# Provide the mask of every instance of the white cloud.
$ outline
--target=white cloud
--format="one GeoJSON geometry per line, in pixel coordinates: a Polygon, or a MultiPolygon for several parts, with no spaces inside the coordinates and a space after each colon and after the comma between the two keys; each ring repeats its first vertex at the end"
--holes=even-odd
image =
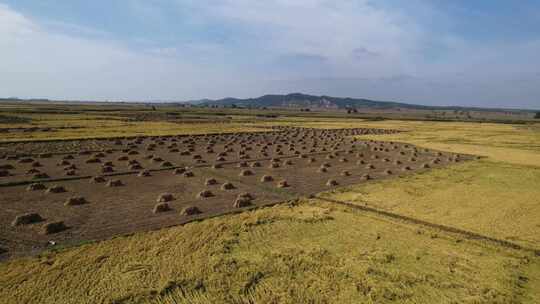
{"type": "Polygon", "coordinates": [[[397,13],[374,8],[368,1],[332,1],[312,0],[294,1],[272,0],[267,1],[221,0],[209,5],[201,5],[200,10],[208,20],[218,20],[225,23],[234,24],[243,29],[256,43],[249,48],[255,53],[284,55],[291,54],[311,54],[327,58],[331,62],[333,69],[332,73],[340,76],[365,75],[369,74],[374,77],[413,72],[414,68],[408,57],[416,52],[416,47],[422,34],[413,21],[397,13]],[[376,60],[366,61],[354,60],[353,51],[362,48],[366,48],[381,55],[376,60]]]}
{"type": "Polygon", "coordinates": [[[28,20],[25,17],[18,13],[9,9],[6,5],[0,3],[0,35],[4,38],[8,39],[15,40],[20,36],[25,36],[35,31],[35,26],[28,20]]]}
{"type": "Polygon", "coordinates": [[[211,69],[192,65],[188,62],[171,57],[173,49],[160,49],[135,51],[119,43],[112,41],[80,38],[61,33],[50,32],[43,27],[5,5],[0,5],[0,92],[0,96],[41,97],[75,99],[143,99],[164,98],[168,99],[201,96],[207,93],[215,97],[223,86],[224,72],[217,67],[211,69]],[[212,88],[204,88],[213,82],[217,84],[212,88]]]}
{"type": "MultiPolygon", "coordinates": [[[[231,96],[244,97],[269,93],[296,91],[321,94],[389,99],[438,104],[534,106],[540,96],[540,78],[536,76],[540,63],[535,59],[540,51],[540,41],[529,41],[514,45],[506,44],[503,36],[497,43],[481,44],[465,40],[453,33],[435,32],[422,25],[421,19],[434,16],[447,22],[451,18],[420,1],[417,16],[406,15],[396,9],[374,7],[370,1],[284,0],[251,1],[243,0],[186,1],[169,0],[168,4],[177,3],[178,14],[189,19],[172,26],[163,21],[163,27],[171,26],[165,36],[172,37],[178,32],[192,31],[192,39],[166,43],[151,40],[151,35],[123,41],[113,40],[114,35],[83,26],[66,24],[56,20],[40,23],[0,3],[0,96],[106,99],[183,99],[231,96]],[[439,54],[436,59],[430,58],[433,52],[439,54]]],[[[152,23],[166,15],[146,0],[130,0],[132,13],[140,14],[140,21],[152,23]]]]}

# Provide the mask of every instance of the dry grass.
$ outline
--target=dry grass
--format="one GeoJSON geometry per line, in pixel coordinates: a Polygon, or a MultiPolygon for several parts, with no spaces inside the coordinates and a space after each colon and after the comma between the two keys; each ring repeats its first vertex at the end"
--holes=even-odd
{"type": "MultiPolygon", "coordinates": [[[[76,127],[76,128],[57,129],[56,131],[17,132],[3,133],[0,141],[20,141],[43,140],[68,139],[97,138],[132,136],[156,136],[169,135],[192,134],[215,133],[246,132],[261,131],[261,129],[246,126],[239,123],[176,123],[163,121],[159,122],[150,121],[128,122],[109,118],[103,119],[87,120],[82,118],[80,119],[72,119],[57,121],[41,120],[32,124],[41,128],[76,127]]],[[[27,124],[23,127],[29,127],[27,124]]]]}
{"type": "Polygon", "coordinates": [[[369,126],[396,128],[409,131],[404,133],[367,137],[372,138],[406,142],[434,149],[487,156],[484,160],[476,161],[403,178],[351,187],[328,194],[331,198],[366,204],[394,212],[438,223],[462,228],[500,238],[504,238],[525,245],[540,248],[540,189],[540,130],[534,125],[527,127],[515,125],[465,123],[418,122],[372,122],[369,126]]]}
{"type": "Polygon", "coordinates": [[[540,172],[540,168],[514,165],[487,161],[475,161],[397,179],[393,179],[344,188],[324,194],[325,197],[362,204],[432,222],[460,228],[511,241],[527,246],[540,249],[540,172]]]}
{"type": "Polygon", "coordinates": [[[128,106],[121,110],[117,110],[112,106],[95,106],[91,107],[71,106],[66,108],[58,105],[51,105],[45,108],[40,106],[22,105],[13,106],[0,104],[0,118],[0,129],[26,129],[33,128],[32,132],[12,131],[3,134],[1,140],[17,141],[47,139],[67,139],[97,137],[129,136],[140,135],[167,135],[251,131],[260,131],[265,129],[257,128],[258,124],[246,123],[260,120],[255,117],[253,113],[249,116],[241,115],[229,109],[218,115],[210,113],[211,115],[206,114],[204,109],[161,108],[156,111],[151,111],[144,107],[136,106],[128,106]],[[43,128],[51,129],[44,132],[43,128]]]}
{"type": "Polygon", "coordinates": [[[194,223],[179,227],[86,245],[56,253],[45,254],[38,258],[17,260],[0,265],[0,298],[6,303],[250,303],[512,303],[532,298],[523,291],[531,287],[519,277],[535,275],[539,262],[516,252],[460,240],[450,236],[434,238],[436,231],[423,230],[419,231],[417,227],[371,218],[350,209],[322,203],[311,202],[293,206],[281,206],[194,223]]]}
{"type": "MultiPolygon", "coordinates": [[[[392,140],[407,142],[429,148],[460,153],[465,153],[486,156],[492,160],[523,165],[540,166],[540,130],[534,125],[528,126],[503,124],[477,123],[450,123],[428,122],[396,122],[386,122],[383,126],[403,129],[411,131],[397,134],[378,136],[379,139],[392,140]]],[[[376,127],[382,123],[372,123],[376,127]]]]}
{"type": "Polygon", "coordinates": [[[322,122],[309,122],[287,123],[291,125],[320,128],[341,128],[364,127],[402,130],[406,132],[384,135],[367,135],[361,137],[382,140],[406,142],[428,148],[453,152],[487,156],[492,160],[524,165],[540,166],[540,124],[520,125],[485,123],[412,121],[386,121],[370,122],[358,120],[346,120],[340,121],[335,119],[322,122]]]}

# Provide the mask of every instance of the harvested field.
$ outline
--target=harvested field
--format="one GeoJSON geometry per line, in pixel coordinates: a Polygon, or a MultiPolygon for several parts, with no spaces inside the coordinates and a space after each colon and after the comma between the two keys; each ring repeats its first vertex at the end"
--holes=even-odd
{"type": "Polygon", "coordinates": [[[222,1],[138,0],[118,1],[0,0],[0,304],[540,304],[540,58],[540,1],[222,1]]]}
{"type": "MultiPolygon", "coordinates": [[[[15,146],[19,153],[5,153],[0,165],[6,176],[0,178],[2,205],[0,253],[5,258],[38,253],[38,258],[12,259],[0,264],[0,293],[7,302],[65,303],[80,302],[90,293],[94,302],[149,303],[215,302],[301,302],[384,303],[539,303],[540,265],[533,249],[538,249],[538,203],[534,184],[538,181],[535,145],[539,142],[524,129],[511,136],[507,126],[492,125],[479,131],[477,124],[445,123],[366,122],[349,120],[344,122],[301,123],[306,126],[331,129],[316,129],[267,125],[266,132],[185,136],[136,137],[89,141],[104,147],[90,151],[76,142],[63,141],[61,154],[39,155],[15,146]],[[41,221],[12,226],[16,218],[30,213],[39,214],[41,221]],[[38,287],[62,274],[60,286],[44,294],[38,287]],[[72,197],[84,197],[86,204],[64,205],[72,197]],[[112,237],[116,238],[73,248],[61,248],[112,237]],[[469,140],[469,145],[455,144],[449,136],[469,140]],[[378,135],[376,130],[360,131],[371,126],[390,129],[378,135]],[[67,192],[45,193],[55,185],[63,187],[67,192]],[[124,278],[118,283],[101,283],[107,277],[124,278]],[[472,162],[468,153],[489,156],[472,162]],[[107,188],[107,183],[118,179],[123,186],[107,188]],[[524,150],[506,142],[518,138],[524,150]],[[173,200],[158,202],[163,194],[172,194],[173,200]],[[214,196],[198,198],[198,194],[207,189],[214,196]],[[482,131],[490,136],[489,147],[483,142],[482,131]],[[39,173],[51,176],[45,180],[31,178],[39,173]],[[249,170],[254,174],[241,177],[241,170],[249,170]],[[103,167],[112,167],[112,172],[102,174],[103,167]],[[303,293],[289,293],[291,286],[303,293]],[[185,223],[182,227],[160,229],[185,223]],[[286,180],[288,187],[277,187],[286,180]],[[258,207],[281,203],[271,208],[258,207]],[[85,163],[94,157],[100,161],[85,163]],[[166,161],[174,166],[162,167],[166,161]],[[397,133],[393,129],[410,131],[397,133]]],[[[53,151],[49,143],[39,143],[53,151]]]]}
{"type": "Polygon", "coordinates": [[[46,247],[51,236],[38,233],[39,227],[28,225],[23,228],[9,225],[18,214],[37,212],[49,221],[63,221],[69,229],[54,232],[55,241],[64,244],[103,239],[118,235],[160,228],[183,223],[192,220],[229,212],[239,207],[267,205],[312,194],[328,188],[358,184],[367,180],[366,173],[374,180],[415,173],[472,159],[470,156],[417,148],[412,145],[398,143],[355,139],[354,135],[396,132],[391,130],[359,129],[340,129],[326,130],[299,128],[277,128],[274,132],[200,135],[196,136],[165,136],[107,140],[102,145],[111,147],[101,151],[76,151],[39,155],[6,155],[0,164],[10,174],[0,179],[2,194],[0,221],[3,225],[0,234],[11,256],[20,255],[46,247]],[[39,158],[39,173],[47,174],[48,178],[37,178],[26,173],[39,158]],[[254,198],[236,197],[242,192],[251,192],[254,198]],[[196,207],[199,212],[182,212],[188,206],[196,207]],[[367,166],[357,163],[366,160],[367,166]],[[72,172],[66,178],[66,170],[72,172]]]}

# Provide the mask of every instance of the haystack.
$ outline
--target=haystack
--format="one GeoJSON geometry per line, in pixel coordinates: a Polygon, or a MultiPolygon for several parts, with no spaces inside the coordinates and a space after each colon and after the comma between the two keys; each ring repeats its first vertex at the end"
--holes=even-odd
{"type": "Polygon", "coordinates": [[[208,186],[217,184],[217,180],[214,178],[208,178],[210,179],[206,179],[205,184],[206,185],[208,186]]]}
{"type": "Polygon", "coordinates": [[[43,221],[43,218],[37,213],[27,213],[25,214],[19,215],[15,217],[14,221],[12,222],[12,226],[26,225],[38,222],[43,221]]]}
{"type": "Polygon", "coordinates": [[[174,166],[173,165],[172,163],[168,161],[163,161],[165,162],[161,163],[161,167],[165,168],[170,167],[174,166]]]}
{"type": "Polygon", "coordinates": [[[130,165],[128,168],[129,170],[134,171],[143,169],[143,167],[139,164],[132,164],[134,165],[130,165]]]}
{"type": "Polygon", "coordinates": [[[69,206],[82,205],[88,203],[86,199],[84,197],[78,196],[74,196],[76,197],[72,197],[68,198],[64,204],[65,206],[69,206]]]}
{"type": "Polygon", "coordinates": [[[261,182],[268,182],[273,181],[273,177],[269,175],[265,175],[261,177],[261,182]]]}
{"type": "Polygon", "coordinates": [[[339,183],[335,180],[331,179],[327,181],[326,185],[329,186],[337,186],[338,184],[339,183]]]}
{"type": "Polygon", "coordinates": [[[45,190],[46,188],[46,186],[44,184],[40,183],[32,183],[34,184],[30,184],[27,188],[26,187],[27,191],[32,191],[45,190]]]}
{"type": "Polygon", "coordinates": [[[119,187],[124,185],[122,181],[117,179],[118,180],[111,180],[107,182],[106,186],[109,187],[119,187]]]}
{"type": "Polygon", "coordinates": [[[198,214],[202,213],[198,207],[194,206],[186,206],[181,212],[182,216],[183,215],[189,216],[198,214]]]}
{"type": "Polygon", "coordinates": [[[109,173],[114,172],[114,171],[113,167],[109,166],[104,166],[103,168],[102,166],[101,172],[104,173],[109,173]]]}
{"type": "Polygon", "coordinates": [[[148,170],[144,170],[140,171],[137,175],[139,177],[149,177],[151,176],[151,172],[148,170]]]}
{"type": "Polygon", "coordinates": [[[200,192],[197,195],[198,198],[208,198],[214,196],[214,194],[209,190],[204,190],[200,192]]]}
{"type": "Polygon", "coordinates": [[[165,212],[171,210],[170,206],[165,202],[161,202],[157,204],[156,204],[153,209],[153,213],[158,213],[165,212]]]}
{"type": "Polygon", "coordinates": [[[233,183],[228,182],[224,183],[221,187],[222,190],[231,190],[237,188],[232,184],[233,183]]]}
{"type": "Polygon", "coordinates": [[[182,174],[186,172],[186,169],[184,168],[176,168],[175,170],[174,168],[173,174],[178,175],[182,174]]]}
{"type": "Polygon", "coordinates": [[[249,170],[242,170],[239,175],[240,176],[252,176],[254,174],[253,171],[249,170]]]}
{"type": "Polygon", "coordinates": [[[102,183],[106,181],[106,179],[104,177],[100,176],[94,176],[96,177],[92,177],[90,180],[91,183],[102,183]]]}
{"type": "Polygon", "coordinates": [[[247,207],[251,205],[251,199],[246,197],[238,197],[235,201],[233,205],[233,207],[238,208],[242,208],[247,207]]]}
{"type": "Polygon", "coordinates": [[[52,222],[44,224],[41,229],[41,233],[46,235],[60,232],[66,230],[67,228],[63,221],[55,221],[57,222],[52,222]]]}
{"type": "Polygon", "coordinates": [[[282,180],[278,182],[277,186],[278,188],[282,188],[289,187],[290,186],[286,180],[282,180]]]}
{"type": "Polygon", "coordinates": [[[47,189],[46,193],[61,193],[66,192],[66,189],[62,186],[57,185],[53,185],[53,186],[48,189],[47,189]]]}

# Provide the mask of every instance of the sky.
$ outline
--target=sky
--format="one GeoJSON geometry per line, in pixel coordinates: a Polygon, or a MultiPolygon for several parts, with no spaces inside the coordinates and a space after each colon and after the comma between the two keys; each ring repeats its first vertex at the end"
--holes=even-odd
{"type": "Polygon", "coordinates": [[[319,95],[366,98],[432,105],[450,105],[540,109],[540,1],[474,0],[267,0],[263,1],[233,0],[0,0],[0,97],[42,98],[88,100],[190,100],[206,98],[245,97],[296,92],[319,95]]]}

